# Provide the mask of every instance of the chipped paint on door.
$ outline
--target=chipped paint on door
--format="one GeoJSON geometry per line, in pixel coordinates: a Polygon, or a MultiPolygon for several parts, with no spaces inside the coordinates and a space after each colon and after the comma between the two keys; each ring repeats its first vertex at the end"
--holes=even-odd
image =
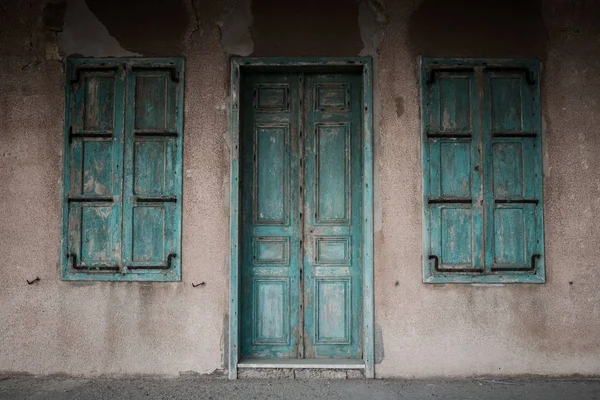
{"type": "Polygon", "coordinates": [[[304,198],[304,304],[305,358],[331,357],[361,358],[360,323],[362,317],[360,252],[362,196],[361,118],[360,110],[361,76],[357,74],[339,75],[306,75],[306,122],[304,140],[305,165],[304,172],[305,189],[304,198]]]}
{"type": "Polygon", "coordinates": [[[246,75],[242,85],[242,144],[241,167],[242,174],[241,315],[241,356],[277,358],[319,358],[326,357],[361,358],[361,272],[360,261],[362,196],[361,111],[362,78],[360,74],[337,74],[270,73],[246,75]]]}
{"type": "Polygon", "coordinates": [[[241,143],[242,236],[241,261],[242,286],[241,353],[245,355],[288,358],[297,356],[299,344],[299,295],[300,220],[298,188],[299,176],[298,140],[299,96],[298,80],[294,74],[250,75],[243,83],[242,93],[243,103],[241,143]]]}

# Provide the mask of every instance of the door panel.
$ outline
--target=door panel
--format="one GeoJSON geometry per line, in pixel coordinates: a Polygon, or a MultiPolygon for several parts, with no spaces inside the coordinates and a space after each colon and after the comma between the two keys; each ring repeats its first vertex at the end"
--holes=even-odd
{"type": "Polygon", "coordinates": [[[288,144],[290,128],[289,124],[260,123],[254,125],[254,152],[255,158],[253,167],[254,177],[253,193],[256,200],[254,204],[254,223],[258,225],[278,225],[285,226],[288,221],[289,212],[288,208],[290,191],[289,183],[290,173],[289,167],[290,159],[288,144]]]}
{"type": "Polygon", "coordinates": [[[242,99],[243,111],[242,115],[241,190],[242,200],[241,299],[241,329],[242,335],[241,352],[242,356],[277,358],[298,358],[299,277],[299,225],[298,193],[299,161],[297,154],[298,99],[299,94],[298,77],[293,74],[249,75],[244,82],[242,99]]]}
{"type": "Polygon", "coordinates": [[[335,357],[352,358],[361,358],[360,322],[362,313],[361,307],[360,228],[362,195],[361,190],[362,175],[360,102],[361,76],[357,75],[309,75],[306,79],[306,132],[304,144],[305,161],[304,232],[304,276],[305,340],[305,358],[335,357]]]}
{"type": "Polygon", "coordinates": [[[241,276],[241,355],[246,357],[289,358],[361,357],[360,323],[361,319],[361,273],[360,264],[362,180],[361,125],[360,103],[362,75],[306,74],[271,73],[244,77],[242,97],[241,172],[242,217],[241,276]]]}

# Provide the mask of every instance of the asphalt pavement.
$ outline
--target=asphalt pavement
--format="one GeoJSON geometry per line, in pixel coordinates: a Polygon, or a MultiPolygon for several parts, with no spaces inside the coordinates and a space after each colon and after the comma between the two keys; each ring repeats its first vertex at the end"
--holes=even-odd
{"type": "Polygon", "coordinates": [[[577,400],[600,399],[600,380],[509,380],[487,379],[457,380],[397,380],[381,379],[371,380],[359,379],[345,380],[243,379],[230,381],[222,377],[185,376],[176,378],[142,377],[96,378],[6,376],[0,378],[0,399],[128,399],[244,399],[326,399],[331,400],[344,399],[405,399],[418,400],[425,399],[464,400],[468,399],[487,400],[521,399],[532,400],[577,400]]]}

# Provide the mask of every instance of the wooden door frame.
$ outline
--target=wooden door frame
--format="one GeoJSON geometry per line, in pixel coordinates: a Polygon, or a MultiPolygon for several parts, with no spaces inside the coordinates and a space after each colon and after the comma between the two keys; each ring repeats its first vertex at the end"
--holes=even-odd
{"type": "Polygon", "coordinates": [[[240,283],[239,276],[240,226],[240,173],[239,169],[240,129],[240,103],[241,77],[245,70],[255,70],[291,69],[295,70],[314,69],[334,69],[338,71],[360,71],[363,77],[362,110],[363,129],[362,134],[363,180],[362,184],[363,202],[363,222],[361,235],[362,243],[362,286],[363,292],[362,352],[365,365],[365,378],[374,378],[374,302],[373,279],[373,130],[372,57],[324,58],[250,58],[234,57],[231,60],[230,125],[231,139],[230,152],[230,268],[229,313],[229,352],[228,356],[229,372],[229,379],[236,379],[239,357],[240,331],[239,327],[240,283]]]}

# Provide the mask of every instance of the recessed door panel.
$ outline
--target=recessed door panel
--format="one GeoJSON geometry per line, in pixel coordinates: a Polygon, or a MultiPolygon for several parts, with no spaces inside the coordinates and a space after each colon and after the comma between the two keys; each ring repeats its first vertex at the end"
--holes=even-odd
{"type": "Polygon", "coordinates": [[[286,225],[288,221],[288,208],[290,188],[289,183],[289,176],[290,172],[288,143],[289,129],[289,124],[263,124],[255,124],[254,131],[254,184],[253,188],[255,201],[254,218],[255,224],[260,225],[265,224],[286,225]]]}

